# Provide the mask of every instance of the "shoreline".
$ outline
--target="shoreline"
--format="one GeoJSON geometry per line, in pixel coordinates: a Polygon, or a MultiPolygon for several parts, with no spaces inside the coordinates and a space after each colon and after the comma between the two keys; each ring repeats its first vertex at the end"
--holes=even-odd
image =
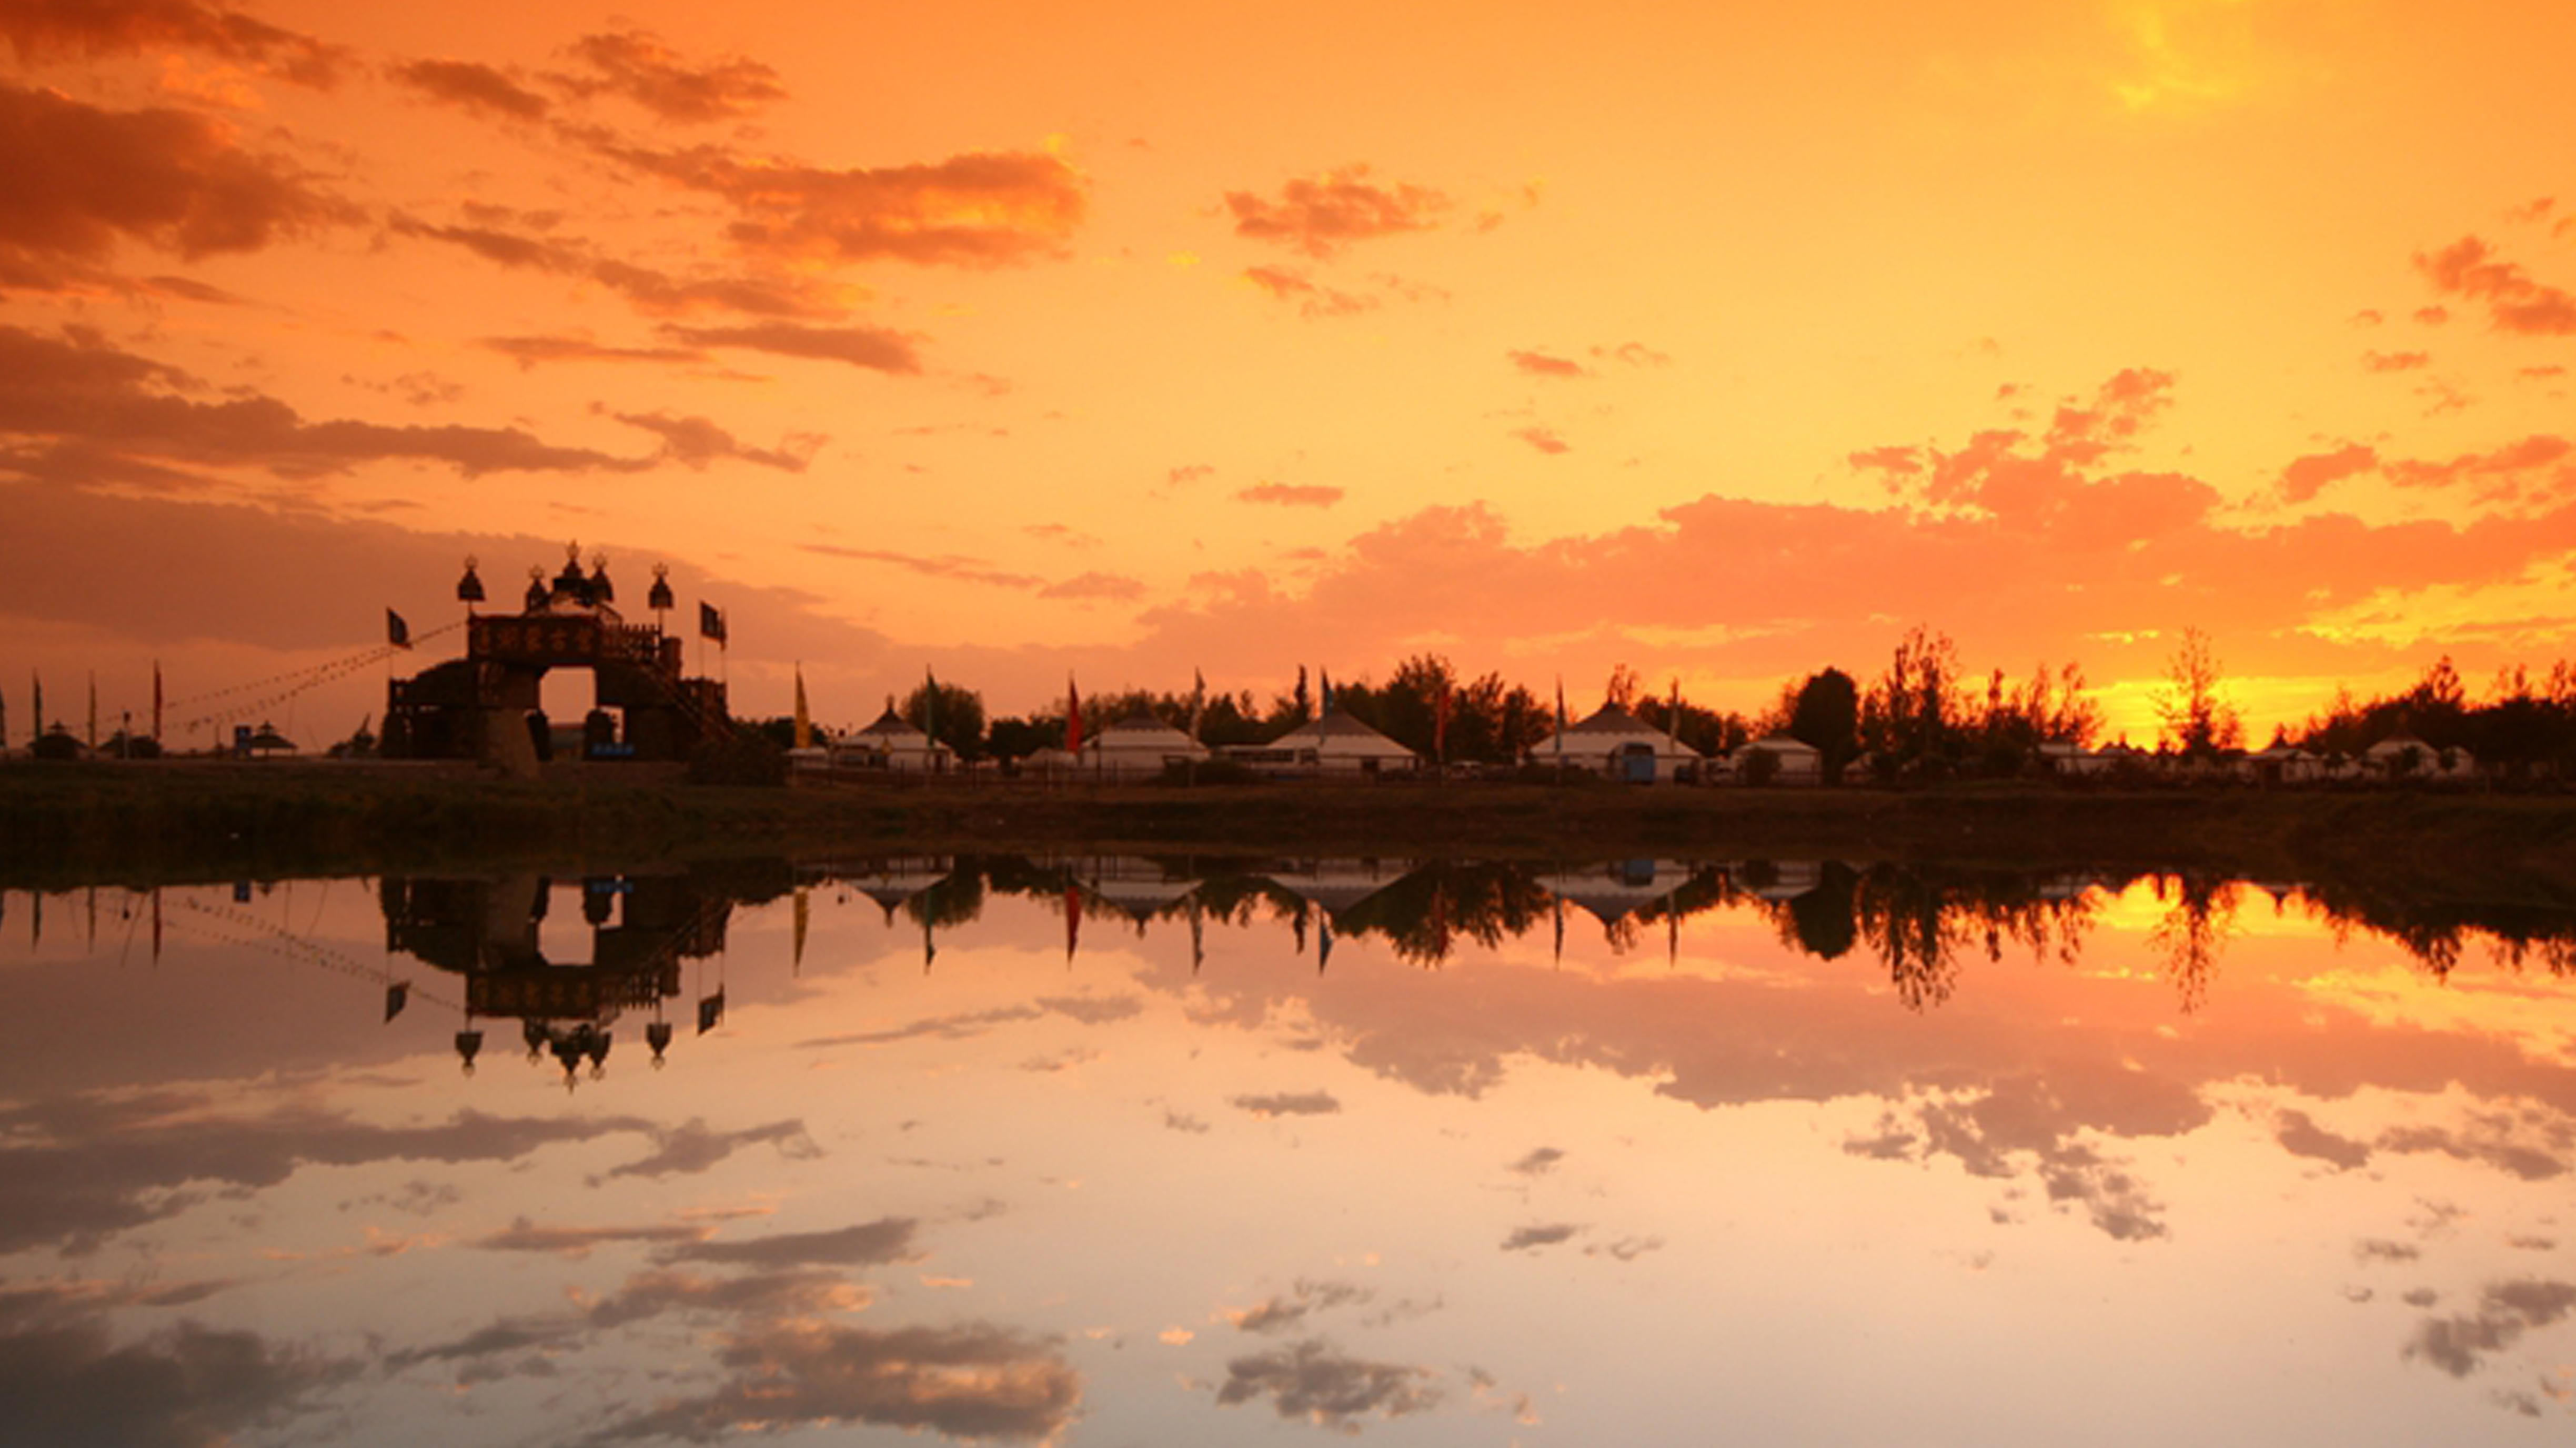
{"type": "Polygon", "coordinates": [[[648,862],[717,856],[1002,853],[1069,849],[1124,853],[1595,860],[1652,855],[2204,872],[2277,879],[2328,877],[2450,896],[2576,906],[2576,797],[2395,790],[2101,789],[2040,783],[1973,783],[1911,789],[1299,782],[1201,787],[877,781],[768,788],[693,785],[619,766],[580,766],[532,783],[500,780],[461,766],[325,761],[172,761],[124,764],[12,764],[0,769],[0,882],[16,885],[135,883],[362,873],[523,862],[648,862]]]}

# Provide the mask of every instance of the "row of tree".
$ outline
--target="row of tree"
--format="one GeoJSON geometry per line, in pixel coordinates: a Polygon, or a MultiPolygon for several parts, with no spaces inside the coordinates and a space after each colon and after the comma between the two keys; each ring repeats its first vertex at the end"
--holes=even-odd
{"type": "MultiPolygon", "coordinates": [[[[2013,775],[2032,770],[2044,744],[2092,748],[2105,730],[2104,712],[2077,664],[2038,665],[2026,676],[1966,671],[1953,639],[1920,625],[1901,637],[1883,669],[1865,682],[1833,666],[1785,682],[1771,705],[1750,714],[1692,704],[1673,686],[1658,696],[1636,670],[1622,664],[1603,682],[1602,699],[1707,755],[1725,754],[1754,739],[1785,734],[1817,748],[1830,781],[1858,763],[1882,780],[2013,775]]],[[[1470,678],[1444,655],[1423,652],[1403,661],[1384,682],[1310,680],[1302,666],[1292,687],[1264,701],[1253,693],[1122,691],[1081,696],[1083,733],[1143,713],[1183,730],[1212,748],[1266,743],[1329,708],[1348,714],[1430,759],[1449,763],[1514,764],[1553,734],[1565,702],[1561,684],[1551,699],[1494,671],[1470,678]]],[[[2301,727],[2278,730],[2273,741],[2349,757],[2402,728],[2437,750],[2458,748],[2504,771],[2576,766],[2576,667],[2562,661],[2545,676],[2508,668],[2484,702],[2472,702],[2447,657],[2410,689],[2363,703],[2346,691],[2301,727]]],[[[2222,668],[2206,633],[2186,631],[2152,700],[2161,724],[2160,747],[2187,756],[2221,756],[2245,745],[2243,715],[2227,696],[2222,668]]],[[[968,760],[1018,758],[1069,739],[1064,707],[990,719],[977,691],[927,679],[902,701],[897,712],[968,760]]],[[[761,724],[784,742],[789,725],[782,719],[761,724]]]]}

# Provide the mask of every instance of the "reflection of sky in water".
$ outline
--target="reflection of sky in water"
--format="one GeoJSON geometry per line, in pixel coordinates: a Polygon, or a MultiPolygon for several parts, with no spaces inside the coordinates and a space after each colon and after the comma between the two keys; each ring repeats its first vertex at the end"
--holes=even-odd
{"type": "MultiPolygon", "coordinates": [[[[1284,891],[1193,912],[1187,888],[989,889],[924,970],[924,910],[885,907],[848,881],[809,891],[801,964],[789,895],[735,904],[706,951],[672,952],[670,1050],[652,1069],[635,1002],[614,1022],[615,1046],[571,1083],[495,1020],[470,1076],[457,1069],[464,979],[390,950],[372,885],[166,892],[159,954],[140,897],[8,894],[0,920],[0,1397],[15,1441],[704,1442],[775,1429],[780,1440],[1265,1441],[1342,1427],[1377,1440],[1470,1443],[2540,1442],[2564,1432],[2576,1389],[2576,984],[2472,948],[2439,980],[2414,955],[2367,931],[2336,933],[2296,898],[2141,881],[2081,901],[2040,946],[1948,921],[1953,976],[1927,1000],[1894,976],[1866,931],[1831,960],[1786,945],[1796,869],[1732,885],[1672,920],[1569,909],[1559,959],[1553,898],[1480,941],[1472,910],[1299,939],[1284,891]],[[1451,951],[1438,969],[1398,946],[1406,930],[1438,929],[1451,951]],[[697,1034],[696,1001],[721,989],[726,1009],[697,1034]],[[2198,928],[2208,973],[2178,986],[2198,928]]],[[[559,965],[589,958],[577,887],[555,890],[537,947],[559,965]]],[[[1310,869],[1296,882],[1350,921],[1358,866],[1310,869]]]]}

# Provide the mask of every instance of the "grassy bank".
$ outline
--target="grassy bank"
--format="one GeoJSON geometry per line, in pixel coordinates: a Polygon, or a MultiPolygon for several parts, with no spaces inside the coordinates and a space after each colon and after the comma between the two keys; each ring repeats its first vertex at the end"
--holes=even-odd
{"type": "Polygon", "coordinates": [[[1604,786],[1288,784],[1213,788],[839,785],[781,790],[710,787],[605,767],[522,784],[437,765],[171,763],[0,767],[0,880],[36,884],[370,872],[523,861],[640,861],[762,852],[800,855],[1082,849],[1329,855],[1605,858],[1650,854],[2213,870],[2260,877],[2383,880],[2439,893],[2576,904],[2576,799],[2427,793],[2093,792],[2029,785],[1969,785],[1920,790],[1672,790],[1604,786]]]}

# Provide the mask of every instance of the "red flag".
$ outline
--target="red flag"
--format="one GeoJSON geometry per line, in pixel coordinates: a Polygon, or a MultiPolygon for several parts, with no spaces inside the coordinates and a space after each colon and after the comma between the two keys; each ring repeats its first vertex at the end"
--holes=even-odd
{"type": "Polygon", "coordinates": [[[1068,673],[1068,715],[1065,747],[1068,753],[1079,754],[1082,742],[1082,724],[1080,696],[1072,675],[1068,673]]]}

